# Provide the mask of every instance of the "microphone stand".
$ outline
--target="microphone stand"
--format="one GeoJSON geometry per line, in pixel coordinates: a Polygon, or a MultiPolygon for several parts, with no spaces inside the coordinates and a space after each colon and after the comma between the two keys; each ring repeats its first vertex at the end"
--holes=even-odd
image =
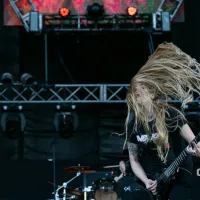
{"type": "Polygon", "coordinates": [[[55,146],[55,142],[56,136],[54,136],[52,144],[52,151],[53,165],[53,181],[54,185],[53,183],[54,195],[54,200],[56,200],[56,194],[55,196],[56,192],[56,159],[55,146]]]}
{"type": "Polygon", "coordinates": [[[53,189],[54,193],[53,191],[54,196],[54,200],[56,200],[56,195],[55,197],[56,191],[56,185],[57,187],[56,182],[56,154],[55,150],[56,152],[55,147],[55,145],[56,135],[55,135],[52,140],[51,147],[50,149],[52,150],[52,159],[47,159],[50,161],[52,161],[53,169],[53,189]]]}

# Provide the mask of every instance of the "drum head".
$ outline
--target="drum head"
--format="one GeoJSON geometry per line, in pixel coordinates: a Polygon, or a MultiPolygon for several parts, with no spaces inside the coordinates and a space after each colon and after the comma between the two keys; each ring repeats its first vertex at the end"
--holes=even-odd
{"type": "Polygon", "coordinates": [[[94,193],[95,200],[117,200],[118,196],[117,198],[117,193],[115,191],[116,187],[116,183],[113,179],[105,178],[100,178],[102,179],[98,179],[95,183],[95,195],[94,193]]]}
{"type": "Polygon", "coordinates": [[[118,198],[117,193],[113,191],[108,191],[108,192],[100,190],[96,190],[98,191],[95,191],[95,196],[94,194],[95,200],[117,200],[118,198]]]}

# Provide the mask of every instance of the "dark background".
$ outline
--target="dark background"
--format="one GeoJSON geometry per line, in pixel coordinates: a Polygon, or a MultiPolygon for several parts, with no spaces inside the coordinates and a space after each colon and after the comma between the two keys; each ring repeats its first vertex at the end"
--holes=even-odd
{"type": "MultiPolygon", "coordinates": [[[[49,43],[49,83],[55,83],[129,83],[131,79],[137,71],[147,60],[149,53],[146,34],[142,33],[124,34],[116,33],[113,35],[72,35],[66,34],[60,35],[56,34],[49,35],[48,39],[49,43]]],[[[56,133],[53,128],[54,111],[55,105],[40,104],[36,105],[30,104],[25,106],[26,123],[24,149],[24,161],[18,161],[18,147],[16,141],[11,140],[1,133],[0,138],[0,198],[11,199],[45,199],[52,196],[53,187],[47,182],[53,180],[52,163],[46,160],[52,156],[52,140],[56,133]]],[[[122,104],[79,104],[77,107],[77,113],[79,121],[79,125],[74,137],[65,140],[56,135],[55,143],[57,164],[57,183],[60,184],[67,180],[68,176],[64,171],[64,167],[77,164],[88,165],[95,165],[100,162],[104,164],[116,164],[120,159],[107,158],[110,153],[120,153],[122,149],[124,138],[110,134],[114,132],[122,133],[126,114],[126,105],[122,104]]],[[[27,34],[23,28],[13,27],[3,27],[3,21],[1,17],[0,22],[0,74],[7,72],[11,72],[17,81],[23,72],[28,72],[35,76],[40,83],[44,82],[44,40],[43,36],[27,34]]],[[[199,0],[185,0],[185,23],[177,23],[173,25],[171,34],[160,36],[153,36],[154,43],[155,47],[163,41],[172,41],[186,52],[200,61],[199,45],[200,46],[199,30],[200,18],[198,14],[200,6],[199,0]]],[[[196,177],[196,169],[200,167],[200,162],[194,158],[195,163],[193,177],[194,177],[193,200],[199,199],[198,194],[198,186],[200,182],[200,177],[196,177]]],[[[197,132],[198,119],[193,130],[197,132]]],[[[80,186],[80,181],[72,183],[80,186]]],[[[90,180],[98,178],[94,177],[90,180]]]]}

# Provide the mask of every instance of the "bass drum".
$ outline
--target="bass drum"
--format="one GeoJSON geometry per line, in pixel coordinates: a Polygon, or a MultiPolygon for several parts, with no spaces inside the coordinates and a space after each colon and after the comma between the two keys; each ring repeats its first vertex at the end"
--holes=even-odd
{"type": "Polygon", "coordinates": [[[112,179],[104,178],[100,178],[102,179],[98,179],[95,183],[95,192],[94,194],[95,200],[117,200],[118,198],[118,196],[116,192],[116,184],[114,180],[112,179]]]}

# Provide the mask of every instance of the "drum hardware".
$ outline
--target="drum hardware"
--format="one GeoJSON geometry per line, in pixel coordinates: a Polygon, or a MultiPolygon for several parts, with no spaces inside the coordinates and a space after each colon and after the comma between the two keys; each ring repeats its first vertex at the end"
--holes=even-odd
{"type": "MultiPolygon", "coordinates": [[[[67,186],[68,184],[82,174],[79,172],[77,172],[76,176],[75,176],[67,182],[64,182],[62,186],[58,187],[57,191],[56,189],[56,195],[55,193],[56,200],[60,200],[58,192],[63,188],[63,200],[65,200],[70,199],[68,198],[67,197],[67,186]]],[[[75,199],[75,195],[71,195],[74,196],[75,199]]],[[[73,199],[71,196],[70,198],[73,199]]]]}
{"type": "Polygon", "coordinates": [[[69,172],[81,172],[83,174],[89,174],[97,171],[95,170],[91,170],[89,166],[82,166],[78,165],[80,166],[73,166],[65,168],[64,167],[64,171],[69,172]]]}
{"type": "MultiPolygon", "coordinates": [[[[112,171],[108,172],[104,172],[93,170],[88,166],[83,166],[77,165],[79,166],[73,166],[64,168],[65,172],[71,173],[75,173],[76,171],[76,176],[75,176],[68,181],[63,183],[60,187],[60,185],[55,185],[57,188],[56,193],[53,193],[55,197],[55,200],[70,200],[74,199],[79,200],[77,199],[92,200],[108,200],[112,199],[113,200],[117,200],[117,194],[116,190],[115,183],[113,176],[115,173],[112,171]],[[75,189],[71,188],[68,187],[68,184],[79,176],[81,176],[79,175],[83,174],[83,186],[75,189]],[[92,186],[87,186],[87,175],[93,173],[95,173],[94,172],[98,174],[102,174],[102,178],[99,179],[94,182],[93,182],[92,186]]],[[[114,165],[110,166],[105,166],[105,168],[108,168],[119,167],[119,165],[114,165]]],[[[48,182],[52,185],[54,183],[48,182]]]]}
{"type": "Polygon", "coordinates": [[[91,170],[89,166],[82,166],[78,165],[80,166],[74,166],[65,168],[63,169],[67,172],[75,172],[79,171],[82,175],[83,173],[83,184],[84,190],[83,188],[84,196],[84,200],[87,200],[87,174],[93,173],[97,171],[95,170],[91,170]]]}

